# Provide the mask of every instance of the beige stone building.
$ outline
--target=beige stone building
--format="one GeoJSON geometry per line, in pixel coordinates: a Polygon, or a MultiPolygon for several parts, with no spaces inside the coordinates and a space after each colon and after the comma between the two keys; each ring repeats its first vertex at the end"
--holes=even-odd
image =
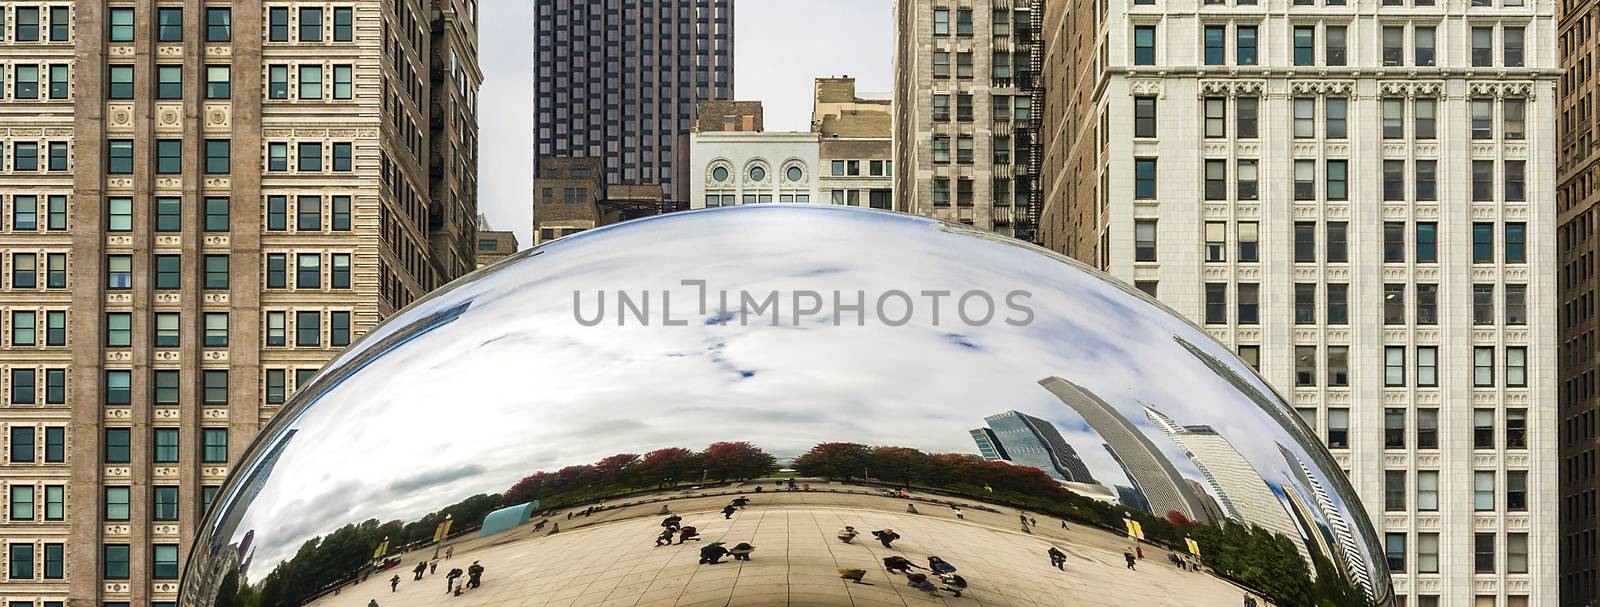
{"type": "Polygon", "coordinates": [[[897,210],[968,224],[1031,240],[1037,167],[1038,126],[1033,108],[1041,93],[1036,84],[1034,2],[1027,0],[908,0],[895,3],[896,41],[894,64],[894,176],[897,210]]]}
{"type": "Polygon", "coordinates": [[[492,264],[514,253],[519,249],[514,232],[510,231],[493,231],[480,229],[477,233],[476,268],[482,268],[492,264]]]}
{"type": "Polygon", "coordinates": [[[818,179],[821,198],[818,202],[893,210],[894,166],[892,136],[892,104],[889,98],[862,98],[857,96],[854,78],[844,77],[816,78],[811,130],[819,136],[819,160],[818,179]]]}
{"type": "Polygon", "coordinates": [[[538,162],[540,174],[533,180],[534,200],[533,207],[534,227],[532,244],[536,246],[583,231],[612,224],[629,219],[680,210],[680,205],[666,200],[661,186],[654,184],[605,184],[602,159],[598,157],[539,157],[538,162]]]}
{"type": "Polygon", "coordinates": [[[180,568],[207,503],[257,431],[329,359],[385,316],[475,266],[476,68],[476,0],[349,0],[331,3],[112,1],[0,5],[0,144],[5,151],[0,169],[0,447],[0,499],[5,500],[0,545],[6,560],[0,603],[31,606],[172,604],[180,568]]]}

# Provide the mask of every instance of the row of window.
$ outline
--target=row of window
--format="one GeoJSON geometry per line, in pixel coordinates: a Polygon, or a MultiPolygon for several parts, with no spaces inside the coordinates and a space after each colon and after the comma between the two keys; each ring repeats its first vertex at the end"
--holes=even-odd
{"type": "MultiPolygon", "coordinates": [[[[14,368],[10,370],[10,395],[7,402],[13,405],[66,405],[66,369],[14,368]],[[44,382],[44,399],[39,401],[39,379],[42,371],[44,382]]],[[[36,460],[34,435],[32,429],[13,427],[11,434],[13,448],[8,460],[12,463],[57,463],[64,462],[64,429],[46,427],[43,460],[36,460]]],[[[158,369],[151,372],[151,403],[158,406],[180,405],[181,372],[171,369],[158,369]]],[[[227,369],[201,369],[199,392],[202,403],[209,406],[228,404],[229,380],[227,369]]],[[[126,370],[109,370],[106,374],[106,405],[111,406],[131,406],[133,374],[126,370]]],[[[320,346],[322,316],[315,312],[294,313],[296,346],[320,346]]],[[[342,347],[350,342],[350,312],[330,310],[327,314],[329,346],[342,347]]],[[[265,374],[265,402],[270,405],[283,404],[286,394],[288,369],[266,369],[265,374]]],[[[284,321],[286,312],[268,312],[267,322],[272,334],[267,338],[268,345],[286,346],[284,321]]],[[[177,327],[158,319],[157,341],[176,344],[177,327]]],[[[297,388],[307,385],[317,369],[295,369],[294,376],[297,388]]],[[[167,316],[176,320],[176,313],[167,316]]]]}
{"type": "MultiPolygon", "coordinates": [[[[131,451],[132,429],[128,428],[104,428],[103,464],[131,464],[131,451]]],[[[228,459],[228,431],[224,428],[200,428],[202,443],[200,453],[202,462],[209,464],[227,463],[228,459]]],[[[171,431],[170,440],[176,454],[177,429],[163,429],[159,428],[155,430],[158,439],[163,431],[171,431]]]]}
{"type": "MultiPolygon", "coordinates": [[[[1331,346],[1297,345],[1295,349],[1294,386],[1299,387],[1319,387],[1318,362],[1321,357],[1325,371],[1319,384],[1324,387],[1350,387],[1350,346],[1331,346]],[[1319,348],[1326,358],[1318,356],[1319,348]]],[[[1384,387],[1439,387],[1439,355],[1437,346],[1416,346],[1414,354],[1414,377],[1409,385],[1407,375],[1407,348],[1403,346],[1384,346],[1384,387]]],[[[1481,346],[1472,348],[1472,387],[1496,387],[1496,347],[1481,346]]],[[[1518,388],[1527,386],[1527,347],[1504,347],[1503,366],[1503,382],[1505,387],[1518,388]]],[[[1519,443],[1516,448],[1526,447],[1519,443]]]]}
{"type": "MultiPolygon", "coordinates": [[[[322,42],[329,33],[323,7],[301,7],[295,12],[297,19],[292,18],[290,7],[269,7],[267,11],[267,42],[291,42],[290,35],[292,29],[297,35],[293,42],[322,42]]],[[[185,33],[182,7],[159,7],[156,11],[155,35],[158,42],[183,42],[185,33]]],[[[204,43],[226,43],[232,41],[232,21],[231,9],[224,7],[209,7],[204,10],[205,27],[204,43]]],[[[108,10],[108,40],[113,43],[134,42],[136,33],[135,8],[113,7],[108,10]]],[[[333,7],[330,40],[337,42],[353,41],[354,7],[333,7]]],[[[51,41],[57,41],[55,25],[56,13],[52,12],[51,41]]],[[[67,33],[63,28],[60,39],[65,41],[67,33]]]]}
{"type": "Polygon", "coordinates": [[[296,66],[284,65],[269,65],[267,72],[267,100],[287,100],[291,98],[291,89],[294,93],[292,97],[299,100],[321,100],[327,94],[334,100],[349,100],[353,98],[353,65],[339,64],[327,66],[313,64],[301,64],[296,66]],[[331,92],[324,89],[324,71],[331,72],[331,92]],[[291,84],[290,75],[291,68],[296,72],[296,79],[291,84]]]}
{"type": "Polygon", "coordinates": [[[806,203],[811,202],[809,193],[786,193],[777,195],[746,193],[741,196],[734,194],[706,194],[705,199],[705,205],[709,208],[728,206],[734,206],[738,204],[753,204],[778,202],[783,203],[806,203]]]}
{"type": "MultiPolygon", "coordinates": [[[[1321,103],[1321,137],[1327,139],[1345,139],[1349,138],[1348,99],[1341,97],[1327,97],[1321,103]]],[[[1259,97],[1238,97],[1232,103],[1234,114],[1232,138],[1255,139],[1259,137],[1260,101],[1259,97]]],[[[1512,97],[1500,100],[1500,125],[1499,138],[1507,140],[1526,139],[1526,99],[1512,97]]],[[[1292,130],[1294,139],[1318,139],[1318,102],[1316,97],[1297,97],[1292,100],[1292,130]]],[[[1437,140],[1437,100],[1428,98],[1411,100],[1412,116],[1410,138],[1422,140],[1437,140]]],[[[1203,100],[1203,136],[1208,139],[1229,138],[1228,98],[1208,97],[1203,100]]],[[[1495,121],[1495,99],[1473,98],[1470,102],[1470,137],[1474,140],[1491,140],[1496,138],[1495,121]]],[[[1407,139],[1405,115],[1408,103],[1404,98],[1381,98],[1381,132],[1384,139],[1407,139]]],[[[1158,115],[1157,98],[1152,96],[1134,96],[1134,137],[1158,138],[1158,115]]]]}
{"type": "MultiPolygon", "coordinates": [[[[1385,475],[1385,512],[1404,512],[1408,510],[1408,499],[1411,495],[1407,480],[1408,472],[1404,470],[1386,470],[1385,475]]],[[[1439,475],[1438,471],[1417,471],[1415,481],[1415,506],[1417,511],[1438,511],[1439,475]]],[[[1526,512],[1528,508],[1527,499],[1527,471],[1506,471],[1504,491],[1505,510],[1509,512],[1526,512]]],[[[1474,471],[1474,511],[1495,511],[1496,495],[1496,473],[1492,471],[1474,471]]]]}
{"type": "MultiPolygon", "coordinates": [[[[1382,201],[1398,201],[1437,202],[1439,197],[1437,160],[1416,160],[1411,162],[1412,188],[1406,186],[1407,160],[1381,160],[1382,201]]],[[[1526,160],[1507,160],[1501,163],[1500,187],[1496,188],[1496,161],[1474,159],[1471,163],[1470,202],[1495,202],[1498,188],[1500,202],[1518,203],[1527,201],[1526,160]]],[[[1242,159],[1234,162],[1233,188],[1229,188],[1228,161],[1224,159],[1207,159],[1202,161],[1203,199],[1209,201],[1229,201],[1230,192],[1236,201],[1259,200],[1259,159],[1242,159]]],[[[1324,161],[1324,186],[1322,200],[1345,201],[1350,199],[1349,159],[1329,159],[1324,161]]],[[[1294,159],[1292,163],[1292,198],[1296,201],[1318,201],[1317,161],[1312,159],[1294,159]]],[[[1134,199],[1153,200],[1158,197],[1158,158],[1136,158],[1134,164],[1134,199]]],[[[958,150],[957,160],[967,164],[971,160],[970,137],[958,150]]],[[[948,160],[948,139],[941,156],[940,138],[935,137],[935,161],[948,160]]]]}
{"type": "MultiPolygon", "coordinates": [[[[1496,417],[1494,409],[1473,409],[1473,435],[1472,448],[1476,450],[1495,450],[1497,437],[1503,440],[1505,450],[1527,450],[1527,409],[1506,409],[1503,432],[1496,433],[1496,417]]],[[[1439,450],[1439,408],[1420,407],[1415,410],[1415,428],[1411,435],[1414,441],[1412,448],[1420,450],[1439,450]]],[[[1348,449],[1351,443],[1349,409],[1341,407],[1327,408],[1326,438],[1329,448],[1348,449]]],[[[1406,449],[1405,410],[1397,408],[1385,408],[1384,444],[1386,449],[1406,449]]],[[[1296,412],[1311,429],[1317,428],[1317,410],[1313,408],[1297,408],[1296,412]]],[[[1437,510],[1436,503],[1419,501],[1419,510],[1437,510]]],[[[1526,510],[1526,500],[1511,502],[1508,507],[1526,510]]],[[[1516,488],[1525,491],[1525,484],[1515,484],[1516,488]]],[[[1494,510],[1492,501],[1485,510],[1494,510]]]]}
{"type": "MultiPolygon", "coordinates": [[[[319,195],[299,195],[294,197],[293,229],[300,232],[324,230],[324,222],[331,231],[347,231],[351,229],[351,196],[335,195],[325,198],[319,195]]],[[[181,196],[156,196],[155,201],[154,232],[181,232],[183,213],[181,196]]],[[[202,201],[202,229],[207,232],[227,232],[230,228],[230,201],[229,197],[207,196],[202,201]]],[[[107,232],[128,232],[133,229],[134,211],[134,197],[114,196],[106,198],[107,232]]],[[[289,195],[268,195],[266,199],[265,230],[270,231],[287,231],[291,229],[289,195]]],[[[14,230],[37,230],[37,198],[30,196],[14,196],[12,225],[14,230]]],[[[66,229],[66,196],[50,196],[49,201],[49,230],[66,229]]],[[[340,166],[337,147],[335,143],[335,166],[340,166]]],[[[308,166],[307,161],[302,157],[301,166],[308,166]]]]}
{"type": "MultiPolygon", "coordinates": [[[[933,8],[932,21],[932,33],[936,36],[948,36],[952,34],[959,36],[970,36],[974,34],[973,10],[969,8],[959,8],[954,10],[954,28],[951,27],[952,10],[948,8],[933,8]]],[[[991,15],[991,35],[999,37],[1011,36],[1012,32],[1012,12],[1008,9],[995,9],[991,15]]]]}
{"type": "Polygon", "coordinates": [[[66,463],[66,428],[58,426],[43,427],[43,444],[37,439],[40,433],[35,427],[11,426],[9,433],[9,453],[6,461],[13,464],[41,462],[48,463],[66,463]]]}
{"type": "MultiPolygon", "coordinates": [[[[1234,324],[1249,326],[1260,325],[1260,289],[1258,283],[1237,283],[1233,291],[1237,300],[1233,316],[1234,324]]],[[[1206,283],[1204,287],[1204,323],[1210,325],[1224,325],[1229,323],[1227,283],[1206,283]]],[[[1383,326],[1407,326],[1406,285],[1398,283],[1383,284],[1383,326]]],[[[1437,284],[1414,284],[1416,298],[1414,324],[1420,326],[1435,326],[1439,324],[1439,290],[1437,284]]],[[[1349,321],[1348,285],[1344,283],[1330,283],[1325,285],[1324,323],[1328,325],[1347,325],[1349,321]]],[[[1294,320],[1296,325],[1311,325],[1317,322],[1317,283],[1296,283],[1294,291],[1294,320]]],[[[1526,285],[1505,285],[1505,324],[1514,326],[1527,324],[1526,285]]],[[[1493,285],[1473,285],[1473,319],[1475,325],[1492,325],[1494,313],[1493,285]]]]}
{"type": "MultiPolygon", "coordinates": [[[[319,347],[323,340],[323,311],[299,311],[294,313],[295,324],[296,347],[319,347]]],[[[208,348],[220,348],[229,346],[229,312],[202,312],[203,337],[200,346],[208,348]]],[[[106,346],[114,348],[131,347],[133,328],[132,312],[107,312],[106,317],[106,346]]],[[[178,347],[180,343],[181,314],[161,312],[153,314],[154,346],[160,348],[178,347]]],[[[332,311],[327,313],[328,323],[327,345],[334,347],[347,346],[350,342],[350,311],[332,311]]],[[[266,316],[266,331],[264,342],[266,346],[286,346],[286,312],[267,311],[266,316]]],[[[215,377],[221,384],[218,389],[226,391],[226,378],[225,371],[215,377]]],[[[18,328],[14,323],[12,333],[14,341],[18,333],[18,328]]],[[[227,395],[224,391],[218,395],[224,403],[227,395]]],[[[31,328],[27,337],[33,340],[31,328]]],[[[18,313],[13,311],[14,322],[18,313]]]]}
{"type": "Polygon", "coordinates": [[[833,189],[828,192],[831,203],[836,205],[857,206],[862,206],[861,202],[864,191],[868,208],[892,210],[892,192],[888,189],[872,189],[868,190],[852,189],[833,189]]]}
{"type": "MultiPolygon", "coordinates": [[[[1527,533],[1505,533],[1505,573],[1516,574],[1528,574],[1529,554],[1529,538],[1527,533]]],[[[1439,533],[1416,533],[1415,573],[1439,574],[1439,533]]],[[[1473,573],[1497,573],[1496,561],[1497,557],[1497,533],[1473,533],[1473,573]]],[[[1407,573],[1407,533],[1391,532],[1385,534],[1385,557],[1390,570],[1397,573],[1407,573]]],[[[1529,604],[1527,596],[1509,596],[1507,607],[1525,607],[1529,604]]],[[[1476,596],[1474,605],[1495,606],[1495,596],[1476,596]]]]}
{"type": "Polygon", "coordinates": [[[290,197],[283,195],[267,195],[266,200],[266,222],[265,226],[267,231],[285,231],[310,232],[327,230],[336,231],[349,231],[352,227],[351,197],[347,195],[331,195],[325,200],[321,195],[298,195],[293,197],[293,221],[291,226],[290,217],[290,197]],[[325,216],[324,209],[325,204],[327,211],[325,216]]]}
{"type": "MultiPolygon", "coordinates": [[[[1413,228],[1415,235],[1412,262],[1420,264],[1439,263],[1439,230],[1436,222],[1415,222],[1413,228]]],[[[1501,249],[1500,262],[1506,264],[1527,264],[1526,224],[1522,222],[1504,222],[1501,227],[1504,237],[1501,249]]],[[[1158,262],[1158,220],[1141,220],[1134,221],[1135,262],[1158,262]]],[[[1474,222],[1471,226],[1472,243],[1471,258],[1474,264],[1495,264],[1495,224],[1491,222],[1474,222]]],[[[1309,221],[1297,221],[1293,227],[1294,263],[1317,263],[1317,223],[1309,221]]],[[[1260,228],[1258,222],[1237,222],[1235,233],[1237,262],[1254,263],[1259,261],[1260,228]]],[[[1407,249],[1405,239],[1407,230],[1405,222],[1383,222],[1383,263],[1405,263],[1407,249]]],[[[1205,262],[1223,262],[1227,261],[1227,222],[1205,222],[1203,229],[1203,253],[1205,262]]],[[[1348,263],[1348,224],[1344,222],[1327,222],[1325,226],[1327,244],[1324,261],[1330,263],[1348,263]]]]}
{"type": "MultiPolygon", "coordinates": [[[[1494,48],[1496,29],[1500,30],[1500,67],[1524,67],[1526,59],[1525,28],[1512,26],[1494,27],[1470,27],[1469,64],[1473,67],[1496,67],[1494,48]]],[[[1411,66],[1433,67],[1437,60],[1437,28],[1433,26],[1415,26],[1410,29],[1411,66]]],[[[1323,27],[1322,66],[1345,67],[1348,61],[1347,25],[1328,25],[1323,27]]],[[[1292,66],[1317,66],[1317,25],[1293,25],[1292,30],[1292,66]]],[[[1406,66],[1407,26],[1386,26],[1381,29],[1381,61],[1384,66],[1406,66]]],[[[1228,25],[1204,25],[1201,57],[1205,65],[1227,65],[1228,25]]],[[[1255,66],[1258,61],[1258,25],[1235,25],[1233,36],[1233,65],[1255,66]]],[[[1136,25],[1133,32],[1133,65],[1157,65],[1157,25],[1136,25]]]]}
{"type": "MultiPolygon", "coordinates": [[[[1026,96],[991,95],[991,120],[1008,120],[1027,121],[1031,115],[1031,98],[1026,96]]],[[[949,121],[951,117],[951,94],[935,93],[932,97],[932,120],[937,121],[949,121]]],[[[955,119],[959,121],[970,121],[974,119],[973,108],[973,95],[969,93],[958,93],[954,95],[955,105],[955,119]]]]}
{"type": "MultiPolygon", "coordinates": [[[[295,159],[293,165],[296,172],[323,172],[325,168],[335,172],[348,172],[353,170],[353,142],[333,142],[326,146],[321,142],[298,142],[293,146],[295,159]],[[324,149],[331,150],[331,157],[324,157],[324,149]]],[[[270,172],[289,172],[291,164],[289,158],[290,144],[286,142],[268,142],[266,170],[270,172]]]]}
{"type": "MultiPolygon", "coordinates": [[[[51,142],[13,141],[10,146],[10,163],[6,165],[0,157],[0,170],[8,170],[12,172],[36,172],[40,171],[65,172],[69,170],[69,143],[64,141],[51,142]]],[[[6,150],[0,147],[0,156],[4,156],[6,150]]]]}
{"type": "Polygon", "coordinates": [[[37,100],[41,99],[66,100],[70,98],[71,82],[71,67],[67,64],[50,64],[46,65],[15,63],[9,65],[12,79],[10,88],[6,86],[6,64],[0,64],[0,99],[5,99],[6,92],[10,91],[10,100],[37,100]],[[41,90],[41,74],[45,79],[41,90]]]}
{"type": "Polygon", "coordinates": [[[887,177],[892,175],[893,160],[842,160],[836,159],[829,161],[829,176],[837,177],[854,176],[862,176],[887,177]],[[861,169],[866,166],[866,173],[861,169]]]}
{"type": "MultiPolygon", "coordinates": [[[[183,11],[182,7],[158,7],[155,12],[155,35],[158,42],[183,42],[185,32],[183,11]]],[[[209,7],[204,9],[205,29],[204,41],[211,43],[231,43],[232,29],[231,9],[226,7],[209,7]]],[[[135,41],[135,9],[130,7],[113,7],[108,10],[108,41],[115,43],[135,41]]]]}
{"type": "MultiPolygon", "coordinates": [[[[71,42],[71,7],[61,6],[43,7],[33,6],[10,6],[11,16],[10,40],[16,42],[71,42]],[[42,25],[41,18],[48,18],[42,25]]],[[[0,25],[5,23],[6,6],[0,6],[0,25]]],[[[0,41],[6,40],[7,30],[0,26],[0,41]]]]}
{"type": "Polygon", "coordinates": [[[42,255],[35,253],[11,253],[10,258],[9,289],[33,289],[41,287],[52,289],[64,289],[68,287],[67,253],[47,253],[42,255]],[[41,270],[44,275],[44,280],[40,281],[41,270]],[[41,268],[41,257],[44,263],[41,268]]]}
{"type": "Polygon", "coordinates": [[[47,405],[66,405],[67,378],[65,369],[57,368],[38,369],[13,367],[10,371],[10,394],[7,401],[12,405],[32,405],[41,403],[47,405]],[[40,400],[39,386],[41,375],[43,380],[43,399],[40,400]]]}
{"type": "MultiPolygon", "coordinates": [[[[231,139],[205,139],[202,146],[204,155],[202,166],[203,172],[207,174],[225,174],[231,172],[231,139]]],[[[132,139],[109,139],[107,143],[107,173],[114,175],[133,173],[134,163],[134,143],[132,139]]],[[[168,168],[179,167],[171,172],[179,172],[181,168],[181,140],[157,140],[157,168],[161,169],[163,161],[168,168]],[[169,142],[165,149],[161,147],[161,142],[169,142]]]]}

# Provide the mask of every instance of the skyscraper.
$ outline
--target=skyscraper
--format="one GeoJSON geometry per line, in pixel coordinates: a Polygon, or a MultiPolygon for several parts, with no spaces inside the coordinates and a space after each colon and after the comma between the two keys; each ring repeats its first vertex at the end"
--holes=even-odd
{"type": "Polygon", "coordinates": [[[697,101],[733,99],[733,0],[550,0],[535,3],[535,175],[543,175],[543,157],[602,157],[605,184],[660,185],[667,199],[686,203],[688,192],[681,182],[680,163],[687,158],[687,135],[694,120],[697,101]]]}
{"type": "Polygon", "coordinates": [[[1175,512],[1192,521],[1210,523],[1205,510],[1171,463],[1148,438],[1114,407],[1096,395],[1066,379],[1058,377],[1048,377],[1038,382],[1064,403],[1078,413],[1093,430],[1098,433],[1134,482],[1155,515],[1165,518],[1169,512],[1175,512]]]}
{"type": "Polygon", "coordinates": [[[986,428],[979,428],[969,431],[979,449],[980,454],[987,460],[1009,460],[1009,456],[992,429],[986,428]]]}
{"type": "Polygon", "coordinates": [[[987,429],[976,429],[971,432],[980,449],[988,457],[983,445],[987,439],[993,441],[994,450],[1003,455],[999,458],[1040,469],[1058,480],[1090,484],[1097,482],[1072,447],[1060,434],[1057,428],[1048,421],[1012,410],[986,417],[987,429]]]}
{"type": "Polygon", "coordinates": [[[895,2],[896,44],[894,62],[894,195],[896,210],[960,222],[1031,240],[1034,234],[1040,124],[1033,107],[1042,100],[1037,60],[1039,2],[981,0],[959,6],[930,0],[902,0],[895,2]]]}
{"type": "Polygon", "coordinates": [[[476,189],[476,1],[352,0],[322,4],[123,1],[1,7],[0,131],[6,150],[0,172],[0,261],[7,270],[0,291],[0,311],[7,328],[0,354],[0,423],[6,441],[0,481],[10,506],[0,537],[12,575],[4,584],[41,603],[166,605],[175,600],[177,573],[205,506],[255,433],[320,366],[388,314],[471,269],[476,189]]]}
{"type": "Polygon", "coordinates": [[[1513,0],[1478,0],[1448,7],[1432,0],[1387,0],[1370,12],[1344,0],[1297,0],[1283,13],[1253,0],[1218,0],[1179,11],[1164,1],[1098,4],[1065,0],[1048,4],[1044,27],[1046,91],[1041,242],[1131,283],[1186,315],[1261,371],[1328,446],[1403,568],[1395,585],[1410,605],[1555,604],[1557,591],[1556,333],[1556,94],[1558,48],[1578,45],[1573,36],[1557,38],[1553,5],[1513,0]]]}

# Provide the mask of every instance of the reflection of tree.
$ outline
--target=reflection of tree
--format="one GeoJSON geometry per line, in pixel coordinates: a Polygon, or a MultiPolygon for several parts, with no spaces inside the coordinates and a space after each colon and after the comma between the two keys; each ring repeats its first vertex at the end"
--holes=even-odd
{"type": "Polygon", "coordinates": [[[1292,540],[1286,536],[1252,525],[1248,527],[1229,521],[1220,527],[1202,526],[1189,530],[1190,534],[1202,547],[1205,562],[1217,573],[1254,587],[1279,605],[1303,605],[1321,607],[1366,607],[1370,605],[1364,592],[1352,585],[1320,554],[1311,555],[1317,576],[1313,583],[1310,569],[1292,540]]]}

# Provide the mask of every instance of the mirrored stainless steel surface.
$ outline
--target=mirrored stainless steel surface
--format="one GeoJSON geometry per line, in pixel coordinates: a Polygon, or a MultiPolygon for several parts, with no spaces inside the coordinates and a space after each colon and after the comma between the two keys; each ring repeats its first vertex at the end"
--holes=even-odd
{"type": "Polygon", "coordinates": [[[972,229],[902,215],[814,205],[760,205],[661,216],[567,237],[473,274],[389,319],[299,389],[234,469],[197,538],[182,585],[185,605],[432,605],[447,600],[459,605],[908,604],[931,598],[991,605],[1240,605],[1248,593],[1261,605],[1389,605],[1392,595],[1380,545],[1353,491],[1320,440],[1251,369],[1200,329],[1135,290],[1058,255],[972,229]]]}

